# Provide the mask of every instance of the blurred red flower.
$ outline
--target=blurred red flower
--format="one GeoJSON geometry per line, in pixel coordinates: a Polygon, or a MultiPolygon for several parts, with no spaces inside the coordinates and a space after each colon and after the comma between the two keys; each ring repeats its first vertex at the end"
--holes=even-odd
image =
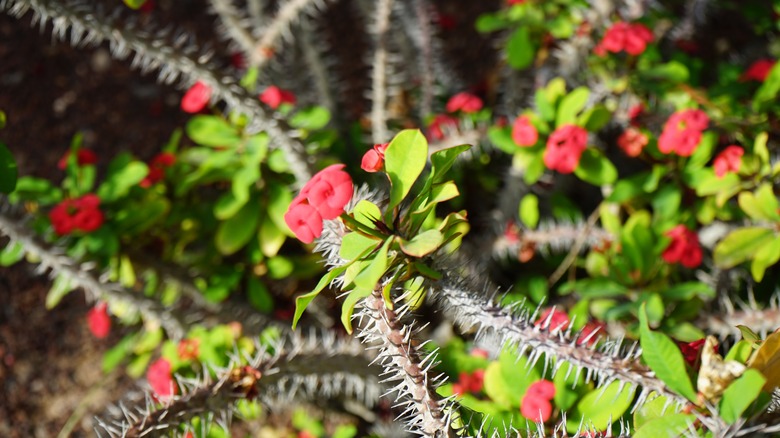
{"type": "Polygon", "coordinates": [[[186,92],[181,101],[181,109],[188,113],[197,113],[204,109],[208,104],[210,100],[212,92],[211,87],[200,81],[198,81],[190,87],[190,89],[186,92]]]}
{"type": "Polygon", "coordinates": [[[518,146],[525,147],[535,145],[538,140],[538,132],[534,125],[531,122],[529,116],[524,115],[516,118],[512,127],[512,139],[518,146]]]}
{"type": "Polygon", "coordinates": [[[689,109],[678,111],[671,115],[665,124],[663,131],[659,137],[658,142],[659,151],[665,154],[673,152],[680,156],[687,157],[692,154],[700,142],[703,130],[706,129],[709,123],[709,118],[703,111],[694,109],[689,109]]]}
{"type": "Polygon", "coordinates": [[[446,105],[446,111],[450,113],[461,111],[464,113],[473,113],[478,111],[483,107],[483,103],[481,99],[473,94],[466,92],[462,92],[456,94],[450,98],[446,105]]]}
{"type": "MultiPolygon", "coordinates": [[[[97,162],[97,155],[93,151],[86,149],[79,149],[77,152],[77,157],[76,161],[78,166],[92,165],[97,162]]],[[[72,154],[72,150],[68,150],[60,159],[57,164],[57,167],[62,170],[66,170],[68,162],[72,154]]]]}
{"type": "Polygon", "coordinates": [[[639,156],[644,148],[648,143],[648,137],[636,128],[631,127],[627,129],[618,137],[617,142],[618,146],[630,157],[635,157],[639,156]]]}
{"type": "Polygon", "coordinates": [[[107,311],[107,303],[103,302],[99,302],[88,312],[87,316],[88,326],[91,333],[98,339],[102,339],[108,336],[111,326],[111,321],[107,311]]]}
{"type": "Polygon", "coordinates": [[[443,139],[448,133],[457,129],[458,125],[458,120],[451,116],[444,114],[440,114],[435,116],[429,125],[428,130],[429,134],[433,140],[438,141],[443,139]]]}
{"type": "Polygon", "coordinates": [[[547,308],[536,321],[534,324],[535,327],[539,327],[543,329],[549,329],[549,331],[559,331],[566,330],[570,322],[568,315],[564,312],[553,308],[547,308]]]}
{"type": "Polygon", "coordinates": [[[526,394],[521,401],[520,411],[523,416],[533,421],[543,423],[550,419],[552,412],[552,406],[549,400],[546,400],[542,398],[526,394]]]}
{"type": "Polygon", "coordinates": [[[713,165],[715,174],[718,178],[723,178],[728,172],[738,172],[741,166],[741,158],[744,154],[744,150],[742,147],[734,145],[730,145],[715,157],[713,165]]]}
{"type": "Polygon", "coordinates": [[[698,235],[684,225],[678,225],[664,234],[673,239],[663,252],[662,259],[668,263],[679,263],[688,268],[696,268],[701,264],[703,256],[702,248],[699,242],[698,235]]]}
{"type": "Polygon", "coordinates": [[[578,165],[582,154],[587,147],[587,131],[581,127],[569,124],[559,128],[552,133],[548,139],[546,148],[543,158],[545,166],[549,169],[557,171],[565,174],[572,173],[578,165]]]}
{"type": "Polygon", "coordinates": [[[776,63],[776,60],[770,59],[759,59],[751,64],[740,77],[740,81],[753,81],[764,82],[769,73],[776,63]]]}
{"type": "Polygon", "coordinates": [[[151,364],[147,371],[146,377],[156,397],[161,400],[169,398],[178,393],[178,389],[174,382],[172,375],[172,368],[170,362],[164,358],[160,358],[151,364]]]}
{"type": "Polygon", "coordinates": [[[604,36],[594,49],[594,53],[600,56],[604,56],[608,52],[617,53],[624,51],[631,55],[639,55],[645,51],[647,44],[653,41],[654,37],[651,31],[644,25],[637,23],[627,23],[619,21],[614,23],[605,33],[604,36]]]}
{"type": "Polygon", "coordinates": [[[147,175],[139,184],[142,188],[147,188],[163,180],[165,176],[165,170],[176,162],[176,156],[173,154],[166,151],[155,156],[149,163],[149,171],[147,175]]]}
{"type": "Polygon", "coordinates": [[[98,196],[93,194],[88,194],[78,198],[64,200],[52,208],[49,213],[49,218],[55,231],[59,235],[66,235],[76,231],[81,231],[87,233],[94,231],[100,227],[104,220],[104,215],[99,209],[100,200],[98,196]]]}
{"type": "Polygon", "coordinates": [[[259,100],[273,109],[277,109],[281,105],[287,103],[295,106],[296,98],[294,94],[287,90],[285,90],[273,85],[266,88],[259,96],[259,100]]]}

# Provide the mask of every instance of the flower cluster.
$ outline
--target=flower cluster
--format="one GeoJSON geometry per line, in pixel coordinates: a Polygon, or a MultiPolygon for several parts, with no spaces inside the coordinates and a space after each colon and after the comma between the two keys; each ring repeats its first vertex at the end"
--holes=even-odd
{"type": "Polygon", "coordinates": [[[536,422],[544,423],[549,419],[552,413],[552,405],[550,401],[554,398],[556,390],[554,384],[547,380],[540,380],[530,385],[522,399],[520,409],[523,416],[536,422]]]}
{"type": "Polygon", "coordinates": [[[516,118],[512,127],[512,140],[519,146],[526,147],[535,145],[538,140],[538,132],[534,125],[532,124],[529,116],[525,115],[516,118]]]}
{"type": "Polygon", "coordinates": [[[639,130],[633,127],[627,129],[618,137],[617,142],[618,146],[630,157],[635,157],[639,156],[644,148],[648,143],[648,137],[639,130]]]}
{"type": "Polygon", "coordinates": [[[168,399],[178,393],[178,389],[174,382],[172,372],[172,367],[170,362],[164,358],[160,358],[151,364],[147,371],[146,378],[153,391],[155,396],[160,400],[168,399]]]}
{"type": "Polygon", "coordinates": [[[111,321],[107,311],[107,303],[101,302],[96,305],[88,312],[87,317],[88,326],[91,333],[98,339],[102,339],[108,336],[111,326],[111,321]]]}
{"type": "Polygon", "coordinates": [[[99,210],[100,198],[96,195],[90,193],[79,198],[64,200],[55,206],[49,213],[49,217],[55,232],[59,235],[66,235],[76,231],[81,231],[87,233],[97,230],[102,224],[104,220],[104,214],[99,210]]]}
{"type": "Polygon", "coordinates": [[[479,97],[467,92],[462,92],[457,94],[456,94],[450,98],[446,105],[446,112],[453,113],[459,111],[466,113],[474,113],[483,108],[483,102],[479,97]]]}
{"type": "Polygon", "coordinates": [[[662,259],[668,263],[679,263],[688,268],[696,268],[702,263],[703,254],[698,235],[684,225],[678,225],[664,234],[673,239],[663,252],[662,259]]]}
{"type": "Polygon", "coordinates": [[[212,93],[211,87],[200,81],[198,81],[188,89],[181,101],[181,109],[188,113],[198,113],[206,107],[210,100],[212,93]]]}
{"type": "Polygon", "coordinates": [[[284,216],[285,222],[298,239],[305,243],[310,243],[321,234],[323,226],[322,221],[334,219],[344,212],[344,208],[351,198],[353,193],[353,184],[350,176],[342,170],[345,166],[341,163],[327,167],[318,173],[304,186],[299,194],[292,202],[284,216]]]}
{"type": "MultiPolygon", "coordinates": [[[[93,151],[86,149],[79,149],[76,154],[76,162],[78,166],[94,165],[97,161],[97,155],[93,151]]],[[[73,154],[73,150],[68,150],[58,161],[57,166],[59,169],[64,170],[67,168],[68,161],[73,154]]]]}
{"type": "Polygon", "coordinates": [[[582,154],[587,147],[587,131],[581,127],[569,124],[566,124],[555,130],[548,139],[543,158],[544,164],[548,169],[557,171],[561,173],[568,174],[572,173],[577,167],[582,154]]]}
{"type": "Polygon", "coordinates": [[[163,152],[154,157],[149,164],[149,171],[147,175],[139,184],[142,188],[147,188],[163,180],[165,176],[165,170],[173,165],[176,161],[176,157],[174,154],[167,152],[163,152]]]}
{"type": "Polygon", "coordinates": [[[660,152],[667,154],[674,152],[680,156],[687,157],[691,155],[700,142],[703,130],[707,128],[709,121],[708,116],[702,110],[688,109],[675,112],[665,123],[663,131],[658,140],[658,148],[660,152]]]}
{"type": "Polygon", "coordinates": [[[644,52],[648,43],[653,42],[653,33],[645,26],[638,23],[634,23],[616,22],[607,30],[603,38],[594,49],[594,53],[600,56],[604,56],[608,52],[617,53],[624,51],[631,55],[638,55],[644,52]]]}
{"type": "Polygon", "coordinates": [[[287,104],[294,105],[296,102],[296,98],[292,92],[280,88],[272,85],[266,88],[259,96],[259,100],[273,109],[276,109],[283,104],[287,104]]]}
{"type": "Polygon", "coordinates": [[[734,145],[730,145],[715,157],[713,164],[715,175],[719,178],[723,178],[728,172],[739,172],[741,165],[741,158],[744,154],[744,148],[734,145]]]}
{"type": "Polygon", "coordinates": [[[364,155],[361,162],[361,169],[369,173],[373,173],[381,171],[384,165],[384,153],[390,143],[385,143],[374,145],[372,149],[368,150],[364,155]]]}
{"type": "Polygon", "coordinates": [[[474,373],[462,372],[460,373],[458,382],[454,383],[452,389],[453,389],[453,393],[460,396],[467,393],[479,393],[482,389],[484,385],[484,378],[485,370],[480,369],[473,372],[474,373]]]}

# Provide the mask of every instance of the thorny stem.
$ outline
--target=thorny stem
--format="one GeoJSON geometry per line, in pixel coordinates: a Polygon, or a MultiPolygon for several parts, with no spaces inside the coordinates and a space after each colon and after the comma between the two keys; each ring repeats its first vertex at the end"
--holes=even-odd
{"type": "Polygon", "coordinates": [[[274,51],[278,41],[286,31],[289,36],[291,24],[301,16],[305,9],[316,4],[320,0],[290,0],[285,2],[274,18],[265,30],[259,40],[255,43],[253,48],[248,52],[250,56],[250,65],[261,69],[274,55],[274,51]]]}
{"type": "Polygon", "coordinates": [[[576,259],[580,251],[584,245],[592,228],[593,228],[600,215],[600,209],[597,207],[590,215],[587,220],[585,227],[581,231],[574,244],[563,261],[550,276],[548,280],[548,284],[551,285],[555,284],[569,268],[576,259]]]}
{"type": "Polygon", "coordinates": [[[374,56],[372,64],[372,108],[371,113],[372,139],[373,143],[378,144],[386,142],[388,137],[386,121],[387,75],[387,64],[388,60],[387,43],[393,0],[380,0],[376,3],[374,30],[376,37],[374,56]]]}

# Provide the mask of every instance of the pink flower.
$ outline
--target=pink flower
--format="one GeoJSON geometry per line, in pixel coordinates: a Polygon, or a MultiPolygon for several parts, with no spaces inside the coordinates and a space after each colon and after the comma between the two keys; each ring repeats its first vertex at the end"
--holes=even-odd
{"type": "Polygon", "coordinates": [[[587,147],[587,131],[580,127],[568,124],[559,128],[551,134],[547,142],[547,146],[543,158],[544,163],[547,168],[553,170],[566,174],[572,173],[578,165],[582,154],[587,147]]]}
{"type": "MultiPolygon", "coordinates": [[[[97,155],[93,151],[86,149],[79,149],[77,152],[77,159],[76,161],[78,166],[92,165],[97,162],[97,155]]],[[[57,167],[62,170],[64,170],[67,168],[68,160],[72,154],[72,150],[68,150],[60,159],[57,164],[57,167]]]]}
{"type": "Polygon", "coordinates": [[[315,208],[308,204],[302,199],[297,198],[293,202],[284,216],[285,222],[300,241],[307,244],[312,242],[313,240],[321,235],[323,227],[322,218],[315,208]]]}
{"type": "Polygon", "coordinates": [[[103,302],[100,302],[89,311],[87,315],[88,326],[91,333],[98,339],[102,339],[108,336],[111,326],[111,321],[107,311],[107,303],[103,302]]]}
{"type": "Polygon", "coordinates": [[[644,52],[648,43],[652,42],[654,37],[651,31],[644,25],[637,23],[631,24],[619,21],[614,23],[605,33],[604,37],[594,50],[597,55],[603,56],[608,52],[617,53],[624,51],[631,55],[638,55],[644,52]]]}
{"type": "Polygon", "coordinates": [[[372,173],[378,172],[382,170],[384,161],[384,153],[389,143],[380,144],[374,145],[372,149],[368,150],[363,156],[360,168],[367,172],[372,173]]]}
{"type": "Polygon", "coordinates": [[[181,109],[188,113],[197,113],[204,109],[209,102],[212,92],[211,88],[203,82],[198,81],[186,92],[181,101],[181,109]]]}
{"type": "Polygon", "coordinates": [[[484,370],[477,370],[472,373],[464,372],[459,373],[459,381],[453,384],[453,392],[458,395],[462,395],[466,393],[479,393],[482,389],[484,385],[484,370]]]}
{"type": "Polygon", "coordinates": [[[647,136],[637,129],[633,128],[629,128],[621,134],[617,140],[618,145],[629,157],[636,157],[640,155],[644,147],[648,144],[648,140],[647,136]]]}
{"type": "Polygon", "coordinates": [[[556,391],[554,384],[550,381],[544,379],[533,383],[527,388],[526,396],[530,396],[546,400],[550,400],[554,398],[556,391]]]}
{"type": "Polygon", "coordinates": [[[706,129],[709,122],[708,116],[702,110],[689,109],[676,112],[668,119],[658,140],[658,148],[662,153],[667,154],[674,152],[678,155],[685,157],[690,156],[694,151],[700,142],[703,130],[706,129]]]}
{"type": "Polygon", "coordinates": [[[296,102],[296,98],[292,92],[285,90],[273,85],[266,88],[259,96],[260,101],[264,103],[273,109],[277,109],[281,104],[289,104],[294,105],[296,102]]]}
{"type": "Polygon", "coordinates": [[[740,81],[753,81],[764,82],[769,73],[776,63],[776,60],[770,59],[759,59],[749,66],[747,70],[740,76],[740,81]]]}
{"type": "Polygon", "coordinates": [[[284,217],[287,224],[299,240],[305,243],[310,243],[316,238],[320,236],[322,231],[322,221],[334,219],[344,212],[344,208],[351,198],[353,191],[353,184],[350,176],[342,170],[345,166],[341,163],[327,167],[313,176],[311,180],[305,184],[298,196],[294,199],[284,217]]]}
{"type": "Polygon", "coordinates": [[[542,329],[547,329],[552,332],[566,330],[570,322],[567,314],[554,308],[547,308],[535,322],[533,327],[539,327],[542,329]]]}
{"type": "Polygon", "coordinates": [[[178,393],[178,389],[173,380],[172,373],[172,368],[170,362],[164,358],[160,358],[151,364],[147,371],[146,377],[156,397],[162,400],[169,398],[178,393]]]}
{"type": "Polygon", "coordinates": [[[483,102],[479,97],[467,92],[461,92],[451,97],[446,105],[446,111],[450,113],[461,111],[464,113],[473,113],[479,111],[483,106],[483,102]]]}
{"type": "Polygon", "coordinates": [[[731,145],[727,147],[719,154],[715,157],[713,165],[715,174],[718,178],[723,178],[728,172],[738,172],[741,166],[741,158],[744,154],[744,150],[741,146],[731,145]]]}
{"type": "Polygon", "coordinates": [[[448,132],[456,130],[458,126],[458,122],[457,119],[451,116],[443,114],[439,114],[434,117],[429,126],[428,129],[429,134],[434,141],[442,140],[448,132]]]}
{"type": "Polygon", "coordinates": [[[517,145],[522,147],[533,146],[538,140],[538,131],[531,122],[529,117],[525,115],[516,118],[512,127],[512,139],[517,145]]]}
{"type": "Polygon", "coordinates": [[[59,235],[66,235],[76,231],[81,231],[88,233],[100,228],[104,220],[103,213],[99,210],[100,198],[93,194],[87,194],[80,198],[64,200],[55,206],[49,213],[49,217],[55,232],[59,235]]]}
{"type": "Polygon", "coordinates": [[[552,406],[549,401],[542,398],[526,394],[521,401],[520,411],[523,416],[533,421],[543,423],[550,419],[552,412],[552,406]]]}
{"type": "Polygon", "coordinates": [[[703,256],[702,249],[699,242],[698,235],[684,225],[678,225],[664,234],[672,239],[667,248],[663,251],[662,258],[668,263],[679,263],[688,268],[696,268],[701,264],[703,256]]]}

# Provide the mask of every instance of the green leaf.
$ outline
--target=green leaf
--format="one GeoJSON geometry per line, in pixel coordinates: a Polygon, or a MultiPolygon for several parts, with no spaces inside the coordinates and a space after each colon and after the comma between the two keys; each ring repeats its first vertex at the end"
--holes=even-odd
{"type": "Polygon", "coordinates": [[[766,269],[776,263],[780,260],[780,239],[775,238],[757,250],[751,264],[751,273],[756,282],[760,282],[763,278],[766,269]]]}
{"type": "Polygon", "coordinates": [[[419,234],[410,240],[399,239],[399,243],[402,251],[406,254],[413,257],[422,257],[431,253],[438,249],[444,240],[442,233],[438,230],[432,229],[419,234]]]}
{"type": "Polygon", "coordinates": [[[459,155],[471,148],[471,145],[460,145],[441,150],[431,154],[431,158],[432,168],[431,172],[432,182],[434,184],[440,183],[446,179],[446,174],[452,166],[459,155]]]}
{"type": "Polygon", "coordinates": [[[739,341],[733,346],[729,350],[728,354],[724,358],[724,362],[735,361],[745,365],[754,351],[753,347],[756,341],[761,340],[758,336],[748,328],[742,325],[737,325],[744,339],[739,341]]]}
{"type": "Polygon", "coordinates": [[[536,227],[539,221],[540,216],[538,204],[538,198],[534,193],[529,193],[522,198],[519,207],[519,215],[520,219],[528,228],[532,229],[536,227]]]}
{"type": "Polygon", "coordinates": [[[199,115],[192,118],[187,124],[185,129],[188,136],[195,142],[203,146],[218,147],[232,147],[240,144],[241,138],[237,131],[223,118],[216,116],[199,115]]]}
{"type": "Polygon", "coordinates": [[[10,151],[4,143],[0,142],[0,193],[4,193],[8,194],[14,191],[17,182],[18,172],[17,165],[10,151]]]}
{"type": "Polygon", "coordinates": [[[590,132],[596,132],[603,128],[612,118],[612,113],[607,108],[602,105],[597,105],[587,110],[578,117],[576,124],[584,128],[590,132]]]}
{"type": "Polygon", "coordinates": [[[739,419],[742,414],[759,395],[766,380],[760,372],[754,369],[748,368],[741,377],[731,383],[725,391],[719,405],[719,412],[723,419],[729,424],[733,424],[739,419]]]}
{"type": "Polygon", "coordinates": [[[555,374],[553,381],[556,391],[555,390],[554,401],[556,406],[563,411],[569,411],[579,398],[581,397],[588,387],[584,385],[584,377],[582,373],[578,373],[570,363],[562,362],[560,369],[555,374]]]}
{"type": "Polygon", "coordinates": [[[353,209],[351,213],[358,222],[372,228],[376,228],[373,221],[381,220],[382,216],[381,212],[377,205],[367,200],[361,200],[353,209]]]}
{"type": "Polygon", "coordinates": [[[697,297],[704,299],[711,298],[715,298],[716,294],[714,290],[709,285],[699,282],[685,282],[675,284],[664,290],[660,291],[665,298],[678,301],[687,301],[697,297]]]}
{"type": "Polygon", "coordinates": [[[780,208],[780,204],[777,199],[770,184],[764,183],[754,193],[748,192],[743,192],[739,194],[738,201],[740,207],[750,218],[760,221],[770,221],[775,222],[780,221],[780,213],[777,212],[780,208]]]}
{"type": "Polygon", "coordinates": [[[112,371],[123,362],[130,352],[135,342],[136,334],[132,334],[126,336],[114,346],[104,353],[102,363],[102,371],[106,374],[112,371]]]}
{"type": "Polygon", "coordinates": [[[582,180],[597,186],[615,183],[618,175],[617,170],[613,164],[598,149],[592,148],[587,148],[582,155],[579,164],[575,170],[575,175],[582,180]]]}
{"type": "Polygon", "coordinates": [[[476,19],[475,26],[476,30],[480,33],[487,33],[496,31],[502,29],[506,27],[510,24],[509,20],[505,19],[502,15],[496,14],[482,14],[476,19]]]}
{"type": "Polygon", "coordinates": [[[507,61],[510,66],[515,69],[520,70],[530,66],[534,59],[536,54],[535,48],[530,36],[529,28],[526,25],[518,29],[512,34],[507,42],[506,48],[507,52],[507,61]]]}
{"type": "Polygon", "coordinates": [[[767,147],[768,137],[768,132],[762,132],[756,136],[754,143],[753,152],[760,160],[762,164],[769,164],[769,152],[767,147]]]}
{"type": "Polygon", "coordinates": [[[373,257],[373,259],[368,266],[355,277],[354,283],[357,288],[368,289],[369,291],[373,290],[376,285],[386,271],[388,263],[388,249],[394,238],[388,238],[377,253],[373,257]]]}
{"type": "Polygon", "coordinates": [[[350,232],[343,237],[341,246],[339,252],[340,257],[345,260],[355,260],[364,254],[369,250],[375,248],[379,245],[380,241],[374,238],[369,237],[357,232],[350,232]]]}
{"type": "Polygon", "coordinates": [[[687,67],[683,64],[677,61],[671,61],[667,63],[658,65],[640,72],[640,76],[643,80],[657,82],[667,82],[673,84],[688,82],[689,77],[689,72],[687,67]]]}
{"type": "Polygon", "coordinates": [[[328,271],[320,280],[314,289],[310,292],[296,297],[296,306],[292,326],[295,329],[300,318],[308,305],[321,291],[346,270],[349,265],[345,265],[328,271]]]}
{"type": "Polygon", "coordinates": [[[49,310],[55,307],[62,299],[66,295],[74,289],[74,287],[68,278],[63,275],[58,275],[54,280],[45,300],[45,307],[49,310]]]}
{"type": "Polygon", "coordinates": [[[643,304],[640,309],[639,315],[640,333],[640,344],[642,348],[642,357],[650,368],[656,375],[663,382],[672,390],[692,401],[696,402],[696,393],[686,371],[684,359],[681,352],[672,340],[662,333],[651,331],[648,325],[645,305],[643,304]]]}
{"type": "Polygon", "coordinates": [[[348,334],[352,334],[353,330],[351,322],[354,311],[354,308],[359,300],[364,298],[372,294],[373,289],[357,287],[348,293],[342,304],[341,321],[348,334]]]}
{"type": "Polygon", "coordinates": [[[774,102],[780,89],[780,63],[776,63],[770,71],[762,84],[755,93],[752,104],[753,110],[757,112],[769,104],[774,102]]]}
{"type": "Polygon", "coordinates": [[[317,130],[325,127],[330,120],[331,116],[329,111],[323,107],[315,106],[297,111],[294,116],[290,120],[290,125],[295,128],[309,130],[317,130]]]}
{"type": "Polygon", "coordinates": [[[268,289],[262,281],[250,275],[247,280],[247,297],[250,304],[257,310],[263,313],[270,314],[274,309],[274,300],[268,289]]]}
{"type": "Polygon", "coordinates": [[[266,257],[275,257],[278,253],[287,238],[284,232],[278,228],[274,222],[270,218],[266,216],[260,222],[258,233],[258,243],[262,254],[266,257]]]}
{"type": "Polygon", "coordinates": [[[629,407],[633,399],[633,391],[627,386],[618,381],[614,381],[607,386],[602,388],[597,388],[585,395],[578,403],[573,413],[567,421],[566,426],[568,432],[573,433],[577,431],[582,421],[586,421],[588,426],[591,426],[598,430],[606,430],[611,421],[615,421],[621,417],[629,407]]]}
{"type": "Polygon", "coordinates": [[[0,266],[8,267],[16,263],[22,259],[25,254],[23,245],[17,242],[9,242],[0,252],[0,266]]]}
{"type": "Polygon", "coordinates": [[[666,414],[645,423],[640,427],[636,431],[632,438],[648,438],[671,437],[682,436],[687,429],[689,425],[695,423],[695,416],[688,414],[666,414]]]}
{"type": "MultiPolygon", "coordinates": [[[[506,153],[513,154],[517,152],[519,148],[512,138],[511,135],[511,127],[503,127],[491,126],[487,131],[488,138],[497,148],[506,153]]],[[[541,89],[536,95],[542,94],[541,89]]]]}
{"type": "Polygon", "coordinates": [[[138,185],[148,173],[148,168],[146,164],[138,161],[133,161],[120,168],[116,168],[114,172],[109,171],[108,178],[98,187],[97,194],[103,202],[110,202],[118,200],[127,195],[130,189],[138,185]]]}
{"type": "Polygon", "coordinates": [[[590,92],[587,87],[578,87],[572,91],[562,99],[558,108],[556,116],[556,128],[566,124],[573,124],[577,119],[577,115],[584,107],[587,102],[590,95],[590,92]]]}
{"type": "Polygon", "coordinates": [[[570,294],[573,290],[582,298],[590,299],[597,298],[604,298],[618,296],[625,296],[629,291],[626,287],[614,281],[607,278],[589,278],[573,282],[569,282],[563,285],[559,289],[559,293],[563,295],[570,294]]]}
{"type": "Polygon", "coordinates": [[[215,237],[215,245],[221,254],[228,255],[233,254],[246,245],[256,233],[260,215],[260,203],[253,201],[246,204],[231,218],[219,224],[215,237]]]}
{"type": "Polygon", "coordinates": [[[529,366],[526,358],[517,356],[516,352],[508,348],[503,350],[497,361],[493,362],[486,368],[484,378],[484,391],[494,402],[505,409],[515,409],[519,407],[523,396],[530,385],[541,378],[540,372],[534,367],[529,366]]]}
{"type": "Polygon", "coordinates": [[[404,199],[423,170],[427,161],[428,151],[427,141],[420,130],[403,130],[390,142],[385,152],[385,169],[391,182],[390,201],[386,213],[393,215],[393,209],[404,199]]]}
{"type": "Polygon", "coordinates": [[[126,5],[132,9],[136,10],[138,9],[145,4],[147,0],[123,0],[126,5]]]}
{"type": "Polygon", "coordinates": [[[715,263],[719,268],[728,269],[754,257],[757,251],[775,239],[775,234],[771,229],[760,227],[749,227],[735,230],[729,234],[716,245],[713,256],[715,263]]]}

